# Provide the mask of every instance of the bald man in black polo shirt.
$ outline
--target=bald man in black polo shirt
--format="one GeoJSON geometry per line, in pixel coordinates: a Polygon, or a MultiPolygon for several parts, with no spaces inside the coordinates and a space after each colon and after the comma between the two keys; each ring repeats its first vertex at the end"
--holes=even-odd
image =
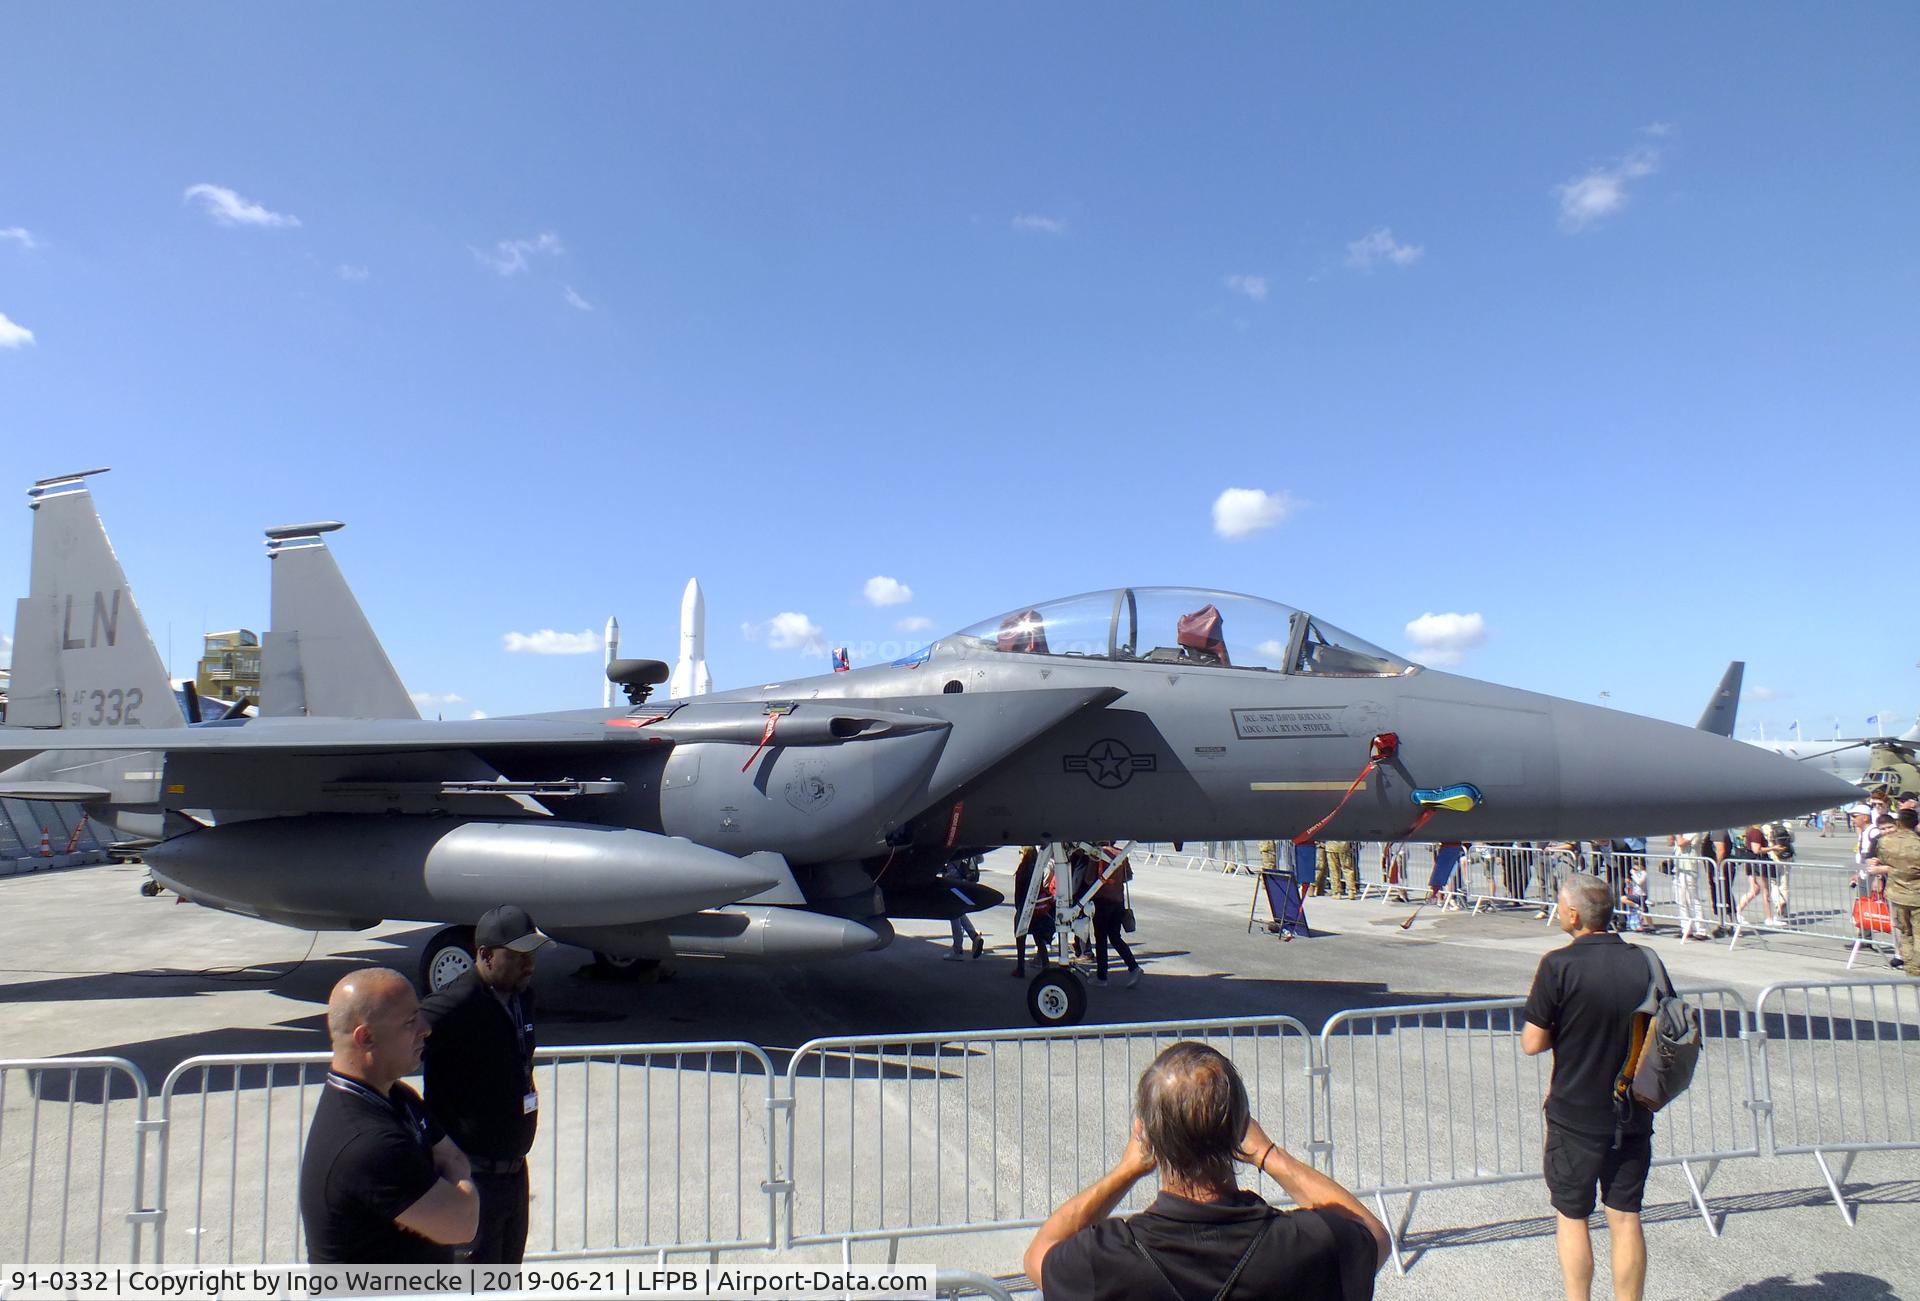
{"type": "Polygon", "coordinates": [[[343,976],[330,994],[327,1017],[333,1055],[327,1082],[316,1105],[303,1156],[298,1193],[311,1264],[452,1263],[454,1247],[473,1237],[479,1204],[465,1157],[429,1118],[419,1096],[399,1080],[419,1066],[422,1046],[429,1034],[411,984],[396,970],[375,968],[343,976]]]}
{"type": "Polygon", "coordinates": [[[1617,1104],[1614,1088],[1631,1050],[1634,1016],[1645,1002],[1654,978],[1645,954],[1610,930],[1615,900],[1606,881],[1594,875],[1576,872],[1560,887],[1557,919],[1573,942],[1543,957],[1526,1004],[1521,1048],[1530,1055],[1553,1051],[1553,1067],[1545,1109],[1544,1172],[1556,1218],[1556,1242],[1567,1298],[1582,1301],[1590,1296],[1594,1265],[1588,1225],[1598,1194],[1608,1218],[1614,1295],[1618,1301],[1640,1301],[1648,1262],[1640,1215],[1651,1155],[1652,1114],[1628,1096],[1617,1104]]]}

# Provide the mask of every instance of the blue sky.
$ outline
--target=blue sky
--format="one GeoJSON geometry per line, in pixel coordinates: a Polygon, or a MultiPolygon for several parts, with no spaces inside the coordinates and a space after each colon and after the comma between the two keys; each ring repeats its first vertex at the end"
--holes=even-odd
{"type": "MultiPolygon", "coordinates": [[[[495,714],[597,702],[598,658],[508,651],[507,633],[596,632],[617,613],[627,653],[673,658],[680,588],[696,573],[707,589],[709,662],[723,688],[825,668],[806,630],[863,658],[1020,604],[1125,582],[1213,585],[1299,604],[1372,640],[1494,680],[1691,722],[1729,658],[1750,662],[1744,719],[1821,730],[1920,707],[1920,628],[1909,570],[1920,251],[1920,12],[1907,5],[1483,6],[566,6],[9,7],[0,66],[0,456],[21,489],[38,476],[109,463],[95,494],[152,628],[184,671],[203,628],[265,623],[264,524],[345,518],[334,548],[410,688],[495,714]],[[1479,616],[1478,641],[1419,645],[1408,627],[1425,614],[1479,616]],[[880,575],[912,599],[877,607],[863,593],[880,575]]],[[[29,511],[0,510],[0,567],[25,587],[29,511]]]]}

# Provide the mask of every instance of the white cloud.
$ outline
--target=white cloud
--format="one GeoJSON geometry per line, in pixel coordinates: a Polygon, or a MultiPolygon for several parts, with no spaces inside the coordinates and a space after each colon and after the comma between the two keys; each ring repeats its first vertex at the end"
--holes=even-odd
{"type": "Polygon", "coordinates": [[[1286,491],[1271,493],[1259,489],[1229,488],[1219,495],[1212,507],[1214,531],[1222,538],[1232,540],[1246,537],[1256,532],[1273,527],[1284,521],[1298,503],[1286,491]]]}
{"type": "Polygon", "coordinates": [[[1361,271],[1370,272],[1383,263],[1406,268],[1418,261],[1424,254],[1423,246],[1398,242],[1388,227],[1379,227],[1347,245],[1347,265],[1361,271]]]}
{"type": "Polygon", "coordinates": [[[11,653],[13,645],[13,638],[9,635],[0,632],[0,663],[10,664],[11,653]]]}
{"type": "Polygon", "coordinates": [[[335,275],[342,280],[352,282],[363,282],[369,279],[370,275],[369,268],[363,265],[341,263],[335,268],[335,275]]]}
{"type": "Polygon", "coordinates": [[[1756,686],[1745,690],[1744,696],[1756,701],[1769,702],[1785,698],[1786,693],[1779,689],[1767,686],[1756,686]]]}
{"type": "Polygon", "coordinates": [[[1642,132],[1647,135],[1657,137],[1666,137],[1672,134],[1674,129],[1671,123],[1655,121],[1642,128],[1642,132]]]}
{"type": "Polygon", "coordinates": [[[485,710],[475,709],[470,712],[469,717],[470,720],[481,720],[490,717],[485,710]]]}
{"type": "Polygon", "coordinates": [[[1036,214],[1020,214],[1012,218],[1011,225],[1016,230],[1029,231],[1058,236],[1067,233],[1067,223],[1065,219],[1036,214]]]}
{"type": "Polygon", "coordinates": [[[1650,175],[1658,169],[1661,154],[1654,147],[1641,147],[1632,151],[1610,166],[1596,168],[1554,188],[1560,204],[1560,225],[1565,232],[1574,233],[1617,213],[1628,203],[1628,182],[1650,175]]]}
{"type": "Polygon", "coordinates": [[[743,636],[750,640],[758,640],[764,637],[771,648],[777,650],[796,650],[811,654],[823,654],[826,649],[823,630],[806,615],[799,612],[781,612],[764,624],[743,623],[741,627],[743,636]]]}
{"type": "Polygon", "coordinates": [[[257,202],[242,197],[230,188],[206,183],[198,183],[187,188],[183,194],[183,202],[199,201],[203,211],[218,224],[228,226],[283,227],[298,227],[302,222],[295,216],[273,212],[257,202]]]}
{"type": "Polygon", "coordinates": [[[1224,284],[1230,291],[1241,294],[1256,302],[1263,302],[1268,298],[1269,282],[1265,276],[1245,274],[1230,274],[1224,278],[1224,284]]]}
{"type": "Polygon", "coordinates": [[[37,242],[29,231],[25,228],[17,227],[0,228],[0,241],[9,241],[17,243],[23,251],[31,251],[37,247],[37,242]]]}
{"type": "Polygon", "coordinates": [[[466,703],[466,698],[456,693],[413,692],[410,698],[417,707],[423,709],[439,709],[447,706],[466,703]]]}
{"type": "Polygon", "coordinates": [[[504,649],[509,652],[548,655],[576,655],[593,653],[601,649],[601,636],[591,631],[572,633],[544,629],[532,634],[509,632],[503,636],[504,649]]]}
{"type": "Polygon", "coordinates": [[[565,252],[564,247],[557,233],[547,231],[529,239],[510,239],[498,241],[491,251],[475,248],[471,250],[481,264],[503,276],[509,276],[526,272],[530,265],[530,254],[554,256],[565,252]]]}
{"type": "Polygon", "coordinates": [[[906,603],[912,600],[913,593],[909,586],[891,577],[875,576],[866,581],[863,591],[864,599],[871,605],[882,607],[906,603]]]}
{"type": "Polygon", "coordinates": [[[933,621],[929,618],[921,616],[910,616],[899,621],[895,626],[897,631],[908,633],[924,631],[930,629],[933,625],[933,621]]]}
{"type": "Polygon", "coordinates": [[[35,336],[33,331],[17,324],[9,319],[4,313],[0,313],[0,349],[12,349],[35,343],[35,336]]]}
{"type": "Polygon", "coordinates": [[[1479,613],[1435,613],[1429,612],[1407,623],[1405,630],[1417,658],[1428,664],[1439,666],[1457,664],[1469,650],[1484,642],[1487,634],[1484,616],[1479,613]]]}
{"type": "Polygon", "coordinates": [[[1287,651],[1287,644],[1281,640],[1271,639],[1258,643],[1257,649],[1261,655],[1276,663],[1283,661],[1287,651]]]}
{"type": "Polygon", "coordinates": [[[585,312],[591,312],[595,310],[594,305],[585,299],[569,284],[563,287],[563,298],[568,305],[585,312]]]}

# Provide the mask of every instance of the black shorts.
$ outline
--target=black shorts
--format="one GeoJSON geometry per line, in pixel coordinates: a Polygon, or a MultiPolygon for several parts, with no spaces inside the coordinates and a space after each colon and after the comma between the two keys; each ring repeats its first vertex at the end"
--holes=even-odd
{"type": "Polygon", "coordinates": [[[1559,1214],[1582,1221],[1594,1212],[1597,1187],[1600,1202],[1614,1211],[1640,1213],[1651,1159],[1651,1135],[1625,1135],[1616,1150],[1611,1137],[1592,1137],[1547,1125],[1542,1165],[1552,1205],[1559,1214]]]}

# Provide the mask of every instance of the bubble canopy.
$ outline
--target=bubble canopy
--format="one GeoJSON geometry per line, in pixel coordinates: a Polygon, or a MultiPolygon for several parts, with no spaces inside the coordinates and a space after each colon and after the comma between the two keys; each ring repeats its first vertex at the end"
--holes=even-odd
{"type": "Polygon", "coordinates": [[[943,641],[977,651],[1275,672],[1306,675],[1390,677],[1418,671],[1419,666],[1290,606],[1241,594],[1193,588],[1143,587],[1093,592],[1021,608],[961,630],[943,641]]]}

